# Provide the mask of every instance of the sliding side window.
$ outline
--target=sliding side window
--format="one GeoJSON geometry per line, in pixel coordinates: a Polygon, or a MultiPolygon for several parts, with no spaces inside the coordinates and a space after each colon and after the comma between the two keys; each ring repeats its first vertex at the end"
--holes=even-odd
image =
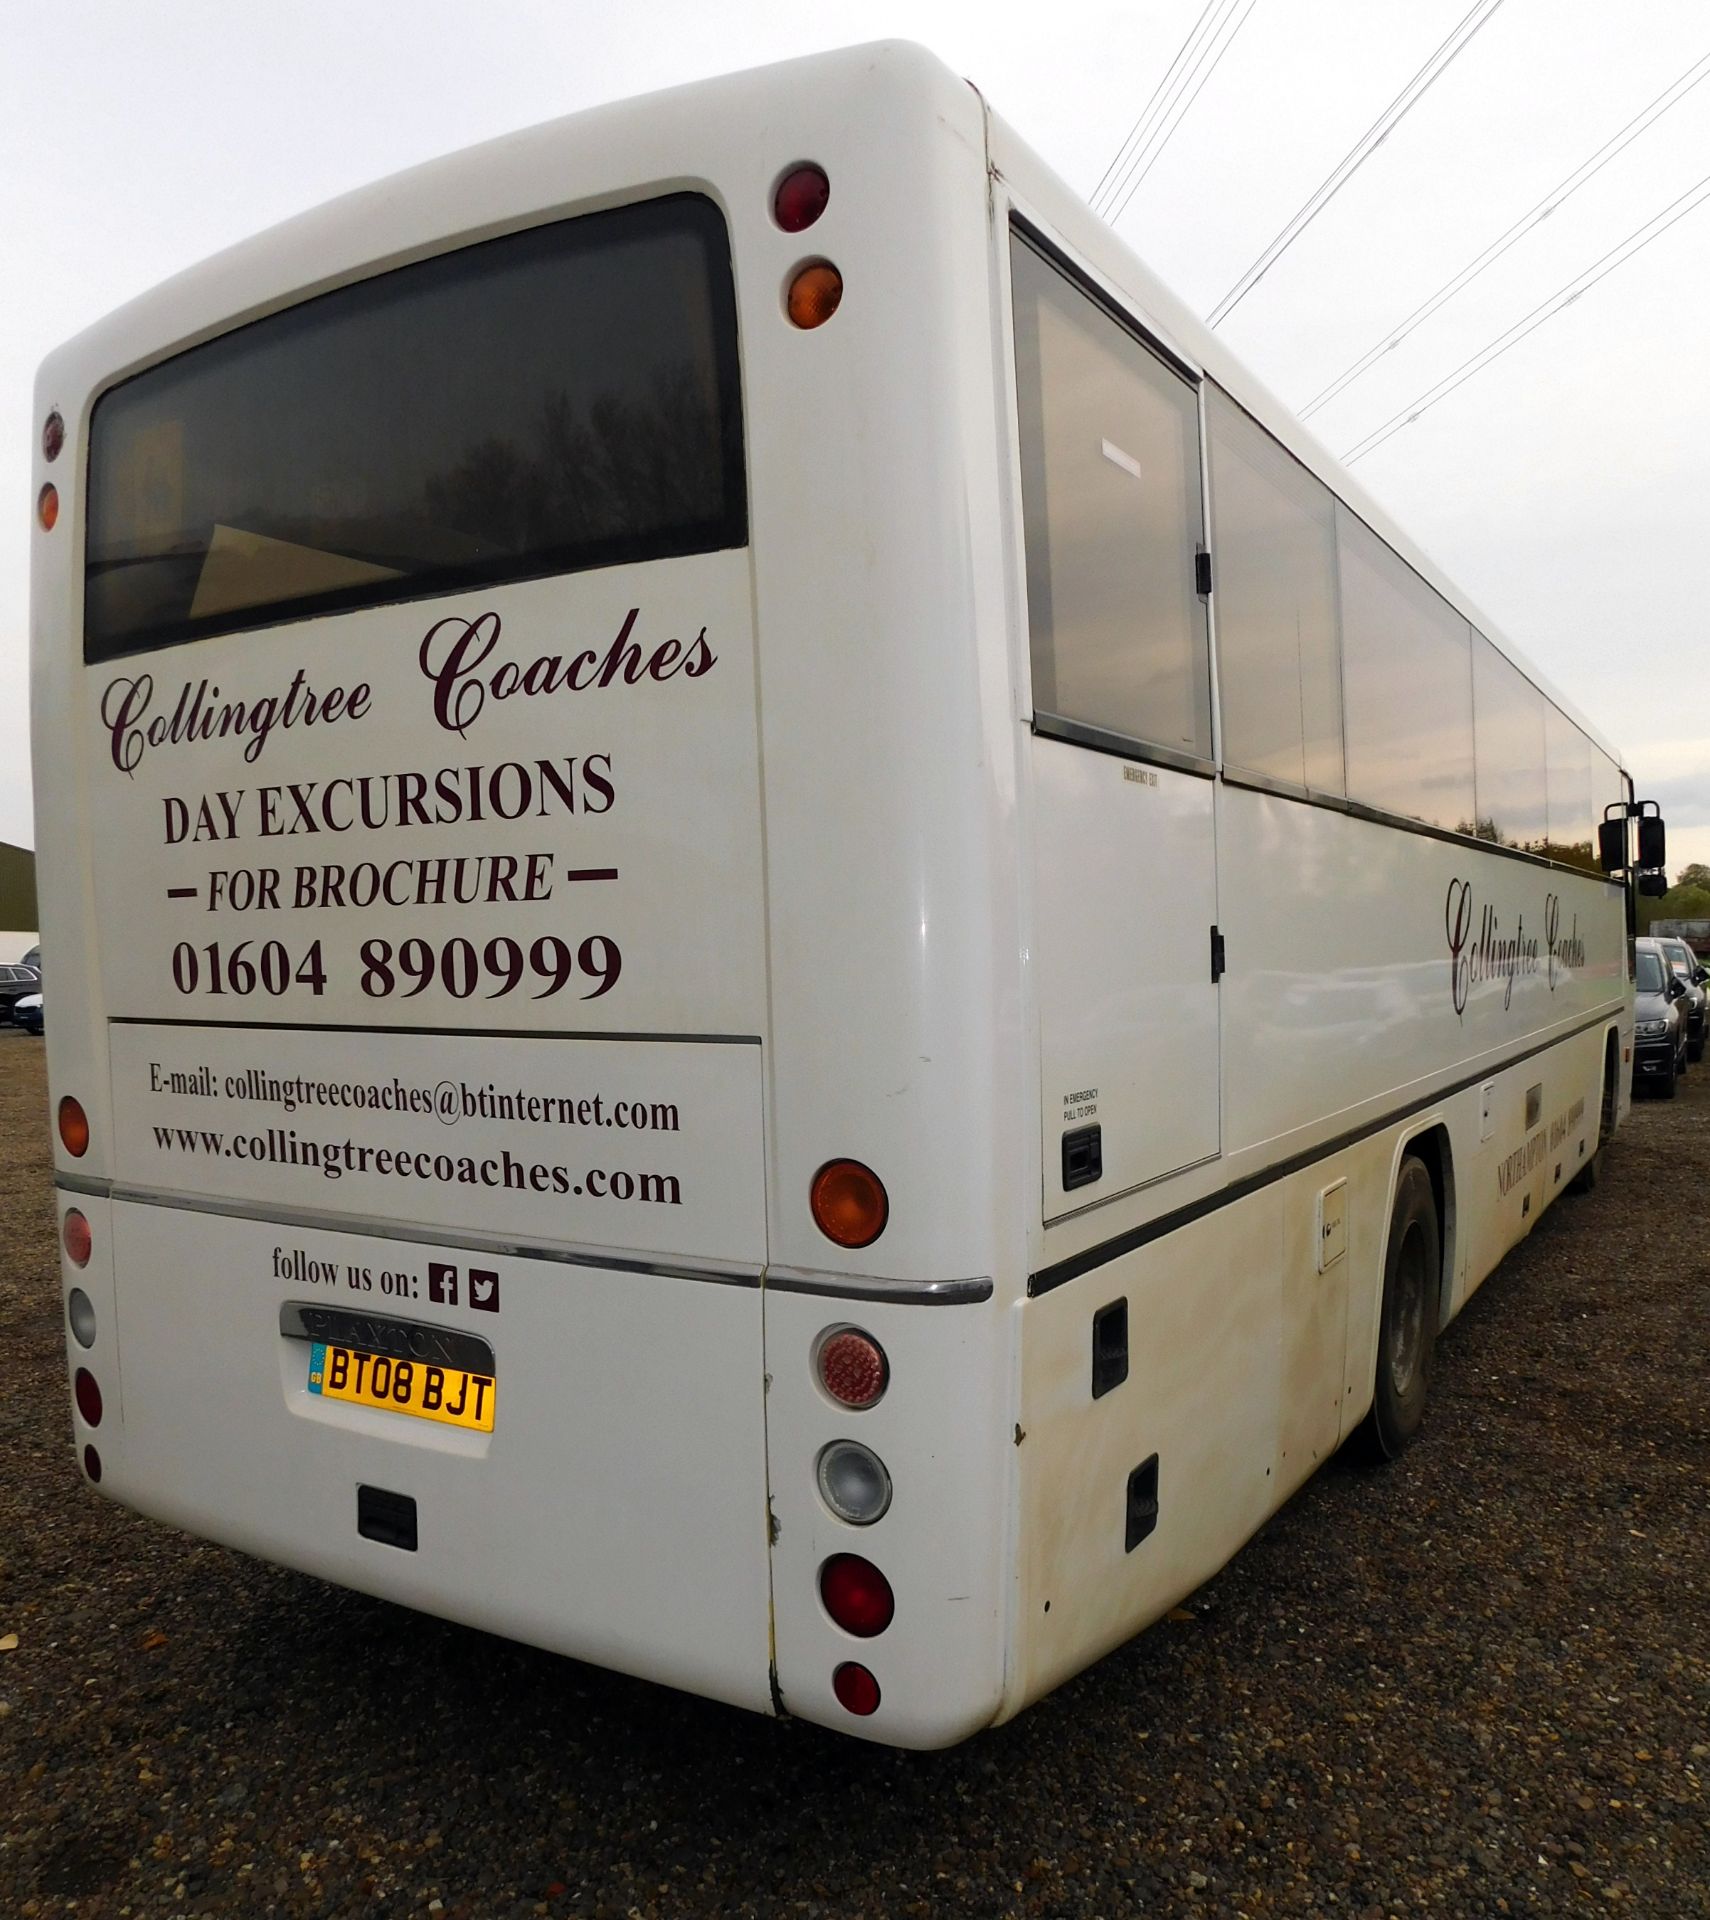
{"type": "Polygon", "coordinates": [[[1211,748],[1207,615],[1196,585],[1196,557],[1203,547],[1197,398],[1195,388],[1105,308],[1018,235],[1012,245],[1020,446],[1035,716],[1046,731],[1053,720],[1111,738],[1107,744],[1150,746],[1210,767],[1211,748]]]}

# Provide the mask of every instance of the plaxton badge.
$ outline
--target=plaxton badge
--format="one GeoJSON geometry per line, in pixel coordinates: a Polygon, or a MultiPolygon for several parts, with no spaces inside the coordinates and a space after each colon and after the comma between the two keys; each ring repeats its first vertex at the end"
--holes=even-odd
{"type": "Polygon", "coordinates": [[[361,1352],[415,1360],[492,1376],[496,1370],[493,1350],[487,1341],[459,1330],[288,1301],[280,1306],[280,1332],[288,1338],[337,1345],[361,1352]]]}

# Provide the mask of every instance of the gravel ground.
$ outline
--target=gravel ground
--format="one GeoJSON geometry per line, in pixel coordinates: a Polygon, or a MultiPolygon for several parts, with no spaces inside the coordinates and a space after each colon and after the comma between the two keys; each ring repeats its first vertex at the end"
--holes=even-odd
{"type": "Polygon", "coordinates": [[[1675,1104],[1643,1103],[1610,1152],[1598,1192],[1554,1207],[1444,1338],[1425,1436],[1396,1468],[1333,1463],[1188,1607],[1001,1731],[945,1755],[893,1755],[803,1725],[778,1725],[422,1618],[201,1544],[107,1505],[82,1485],[69,1455],[40,1042],[0,1029],[1,1648],[0,1751],[0,1915],[611,1915],[1343,1915],[1710,1914],[1710,1448],[1706,1356],[1710,1317],[1710,1066],[1692,1073],[1675,1104]]]}

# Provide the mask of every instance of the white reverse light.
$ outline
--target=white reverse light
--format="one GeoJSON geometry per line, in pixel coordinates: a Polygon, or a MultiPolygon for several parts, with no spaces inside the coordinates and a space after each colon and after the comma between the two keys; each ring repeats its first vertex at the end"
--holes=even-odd
{"type": "Polygon", "coordinates": [[[844,1440],[828,1444],[818,1457],[817,1476],[821,1495],[832,1512],[851,1525],[868,1525],[880,1519],[887,1510],[892,1496],[892,1485],[887,1469],[874,1451],[857,1442],[844,1440]]]}

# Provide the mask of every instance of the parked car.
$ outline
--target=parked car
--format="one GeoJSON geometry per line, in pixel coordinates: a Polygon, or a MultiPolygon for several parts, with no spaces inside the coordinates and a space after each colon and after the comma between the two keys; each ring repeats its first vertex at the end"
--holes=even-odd
{"type": "Polygon", "coordinates": [[[38,994],[41,990],[41,975],[35,968],[21,964],[0,965],[0,1021],[11,1021],[16,1003],[25,996],[38,994]]]}
{"type": "Polygon", "coordinates": [[[17,964],[34,969],[39,975],[42,971],[41,946],[37,944],[22,955],[17,964]]]}
{"type": "Polygon", "coordinates": [[[1710,994],[1706,990],[1706,982],[1710,982],[1710,970],[1700,964],[1694,952],[1683,938],[1655,935],[1655,944],[1676,975],[1687,983],[1689,991],[1685,1004],[1687,1012],[1688,1057],[1693,1063],[1702,1060],[1705,1051],[1707,1022],[1710,1018],[1710,994]]]}
{"type": "Polygon", "coordinates": [[[38,1036],[44,1033],[45,1023],[42,993],[37,993],[23,996],[13,1004],[13,1019],[26,1031],[38,1036]]]}
{"type": "Polygon", "coordinates": [[[1637,942],[1635,989],[1635,1037],[1633,1061],[1633,1087],[1651,1086],[1664,1098],[1673,1098],[1678,1077],[1686,1070],[1686,1019],[1683,1006],[1687,993],[1651,940],[1637,942]]]}

